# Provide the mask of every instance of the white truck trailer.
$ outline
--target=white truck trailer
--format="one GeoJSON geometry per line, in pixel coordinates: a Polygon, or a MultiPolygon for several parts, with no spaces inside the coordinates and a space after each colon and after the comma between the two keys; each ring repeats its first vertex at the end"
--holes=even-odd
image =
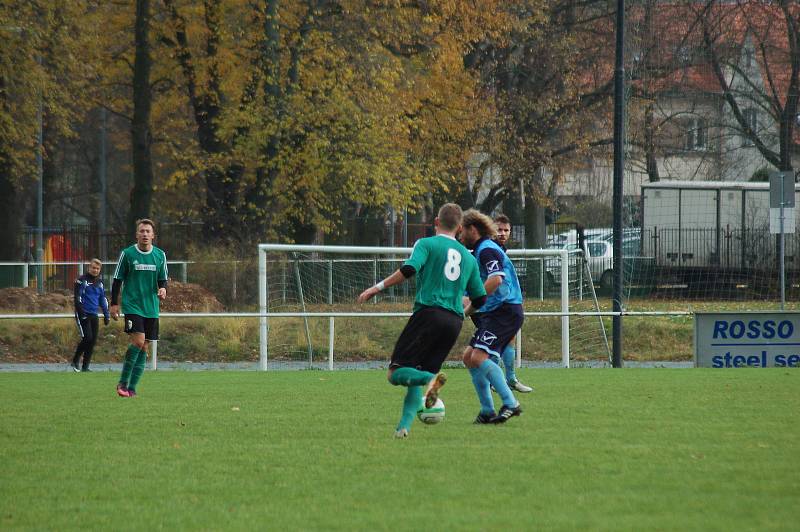
{"type": "MultiPolygon", "coordinates": [[[[755,272],[774,271],[777,261],[777,238],[769,232],[770,212],[769,182],[681,181],[661,181],[642,185],[642,221],[642,256],[651,257],[660,277],[670,277],[674,283],[708,282],[710,277],[699,273],[713,274],[715,280],[725,277],[730,283],[744,283],[755,272]]],[[[799,267],[795,262],[798,246],[797,234],[793,233],[785,236],[785,260],[787,271],[799,267]]],[[[795,184],[795,203],[800,207],[800,187],[795,184]]],[[[786,209],[785,213],[788,218],[793,213],[786,209]]]]}

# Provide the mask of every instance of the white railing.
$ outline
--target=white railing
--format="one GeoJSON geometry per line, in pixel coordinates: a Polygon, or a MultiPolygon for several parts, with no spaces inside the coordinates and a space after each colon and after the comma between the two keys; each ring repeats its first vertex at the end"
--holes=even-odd
{"type": "MultiPolygon", "coordinates": [[[[407,318],[411,316],[411,312],[392,313],[382,312],[232,312],[207,313],[161,313],[159,317],[166,318],[188,319],[195,318],[258,318],[262,320],[270,318],[321,318],[328,317],[330,321],[328,344],[329,348],[328,359],[328,370],[334,370],[334,318],[339,317],[390,317],[407,318]]],[[[525,317],[560,317],[562,321],[562,343],[564,340],[563,329],[565,322],[568,334],[569,318],[573,316],[578,317],[602,317],[625,316],[637,317],[660,316],[694,316],[694,311],[666,311],[576,312],[540,311],[538,312],[524,312],[525,317]]],[[[28,313],[30,314],[0,314],[0,320],[76,319],[73,313],[45,314],[28,313]]],[[[157,351],[158,341],[153,341],[151,351],[151,369],[157,369],[158,356],[157,351]]],[[[522,352],[520,335],[517,335],[517,364],[518,368],[522,352]]],[[[562,363],[565,367],[569,368],[569,352],[565,363],[562,349],[562,363]]],[[[259,360],[260,369],[266,370],[266,361],[259,360]]],[[[103,314],[98,314],[101,319],[103,314]]],[[[566,339],[570,338],[567,333],[566,339]]]]}

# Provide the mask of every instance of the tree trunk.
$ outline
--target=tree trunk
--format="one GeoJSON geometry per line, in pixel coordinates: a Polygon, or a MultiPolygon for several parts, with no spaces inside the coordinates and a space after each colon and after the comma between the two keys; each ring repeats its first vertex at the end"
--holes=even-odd
{"type": "MultiPolygon", "coordinates": [[[[278,17],[279,0],[264,0],[265,17],[263,27],[263,37],[259,49],[260,62],[259,66],[264,84],[264,107],[267,113],[271,113],[271,119],[280,124],[281,87],[280,80],[280,29],[278,17]]],[[[277,176],[276,158],[280,148],[280,131],[271,134],[264,147],[264,159],[266,164],[257,169],[255,182],[246,193],[246,204],[251,206],[247,215],[247,230],[252,234],[263,234],[269,225],[268,213],[270,212],[270,196],[272,184],[277,176]]]]}
{"type": "Polygon", "coordinates": [[[787,31],[787,37],[790,53],[790,75],[786,101],[780,120],[779,132],[780,148],[780,160],[779,171],[792,171],[792,146],[794,142],[794,128],[800,115],[798,115],[798,106],[800,106],[800,17],[795,10],[794,15],[789,8],[790,2],[780,4],[784,15],[787,31]]]}
{"type": "Polygon", "coordinates": [[[154,178],[152,165],[150,119],[152,103],[152,91],[150,83],[150,72],[152,64],[149,39],[150,5],[149,0],[136,0],[135,38],[135,55],[133,85],[134,110],[132,124],[132,154],[134,177],[134,186],[131,193],[128,230],[128,234],[135,238],[135,220],[150,216],[153,185],[154,178]]]}
{"type": "MultiPolygon", "coordinates": [[[[15,261],[22,259],[20,234],[22,226],[22,221],[19,206],[21,200],[18,196],[16,187],[12,179],[12,167],[9,152],[11,147],[4,142],[5,138],[0,137],[0,228],[0,260],[15,261]]],[[[10,108],[7,98],[5,77],[0,73],[0,113],[10,117],[10,108]]]]}
{"type": "MultiPolygon", "coordinates": [[[[225,167],[215,164],[204,171],[206,186],[206,209],[203,214],[204,222],[204,236],[213,239],[239,238],[240,234],[238,221],[236,217],[237,191],[238,184],[245,168],[240,164],[230,164],[225,167]]],[[[210,105],[201,105],[196,113],[197,132],[200,146],[203,151],[210,155],[220,155],[229,151],[229,147],[219,140],[217,122],[221,110],[218,106],[210,105]]]]}
{"type": "Polygon", "coordinates": [[[66,224],[67,220],[63,209],[56,199],[64,193],[59,193],[59,189],[63,184],[63,180],[59,184],[59,176],[63,176],[63,168],[58,167],[56,162],[62,158],[58,156],[63,154],[63,146],[57,145],[58,137],[49,124],[51,123],[45,112],[42,124],[42,132],[43,152],[49,156],[42,158],[42,176],[43,198],[42,206],[44,226],[57,226],[66,224]]]}
{"type": "MultiPolygon", "coordinates": [[[[218,155],[223,155],[230,152],[230,145],[222,141],[219,134],[219,119],[223,112],[221,105],[226,98],[221,86],[218,64],[218,54],[221,37],[220,0],[204,2],[205,23],[207,28],[206,53],[207,70],[204,82],[198,79],[197,68],[198,61],[193,57],[189,45],[185,19],[178,11],[173,0],[163,0],[175,25],[176,55],[184,76],[188,96],[193,110],[199,147],[213,160],[218,155]]],[[[225,167],[214,165],[204,170],[206,189],[206,204],[202,216],[204,221],[203,234],[206,239],[219,240],[235,239],[241,241],[240,222],[236,215],[238,196],[238,184],[245,170],[241,164],[231,163],[225,167]]],[[[253,77],[247,85],[243,99],[251,100],[254,90],[253,77]]]]}
{"type": "Polygon", "coordinates": [[[295,244],[311,245],[315,243],[318,231],[315,225],[311,224],[299,224],[294,225],[290,235],[295,244]]]}
{"type": "Polygon", "coordinates": [[[539,196],[534,189],[536,185],[532,183],[528,183],[525,187],[525,202],[524,215],[525,237],[525,247],[537,249],[546,247],[546,224],[545,217],[546,207],[540,204],[539,196]]]}
{"type": "MultiPolygon", "coordinates": [[[[792,171],[792,147],[794,135],[794,126],[798,116],[798,105],[800,102],[800,88],[796,79],[790,83],[789,91],[783,113],[780,117],[779,131],[780,149],[780,164],[778,169],[782,171],[792,171]]],[[[800,63],[800,57],[794,58],[794,60],[800,63]]],[[[799,63],[797,69],[800,71],[800,65],[799,63]]]]}
{"type": "Polygon", "coordinates": [[[645,131],[646,168],[648,176],[650,182],[656,182],[660,181],[659,173],[655,151],[655,137],[654,114],[654,105],[652,102],[648,104],[645,114],[645,121],[644,125],[645,131]]]}
{"type": "Polygon", "coordinates": [[[11,168],[4,153],[0,153],[0,225],[3,229],[0,233],[0,260],[17,261],[22,258],[20,233],[22,228],[22,221],[19,209],[19,204],[21,200],[18,196],[16,187],[11,179],[11,168]]]}

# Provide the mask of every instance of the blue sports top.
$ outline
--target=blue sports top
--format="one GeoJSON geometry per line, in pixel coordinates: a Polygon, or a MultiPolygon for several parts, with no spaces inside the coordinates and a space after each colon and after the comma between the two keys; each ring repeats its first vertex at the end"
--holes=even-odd
{"type": "Polygon", "coordinates": [[[522,304],[523,300],[520,284],[513,264],[500,246],[494,241],[488,238],[482,238],[474,247],[473,254],[478,261],[480,277],[484,282],[490,277],[501,275],[504,280],[493,293],[489,295],[485,304],[479,310],[480,314],[492,311],[504,304],[522,304]]]}
{"type": "Polygon", "coordinates": [[[89,315],[96,314],[100,308],[106,319],[109,318],[108,303],[105,296],[103,281],[98,277],[93,277],[88,274],[84,274],[75,280],[74,295],[74,300],[75,310],[81,319],[89,315]]]}

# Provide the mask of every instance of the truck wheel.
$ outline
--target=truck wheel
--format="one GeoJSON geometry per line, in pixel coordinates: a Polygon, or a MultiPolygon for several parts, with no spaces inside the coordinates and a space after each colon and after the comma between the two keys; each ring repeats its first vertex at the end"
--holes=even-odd
{"type": "Polygon", "coordinates": [[[613,282],[613,270],[606,270],[601,276],[600,281],[600,286],[608,288],[612,288],[613,282]]]}

